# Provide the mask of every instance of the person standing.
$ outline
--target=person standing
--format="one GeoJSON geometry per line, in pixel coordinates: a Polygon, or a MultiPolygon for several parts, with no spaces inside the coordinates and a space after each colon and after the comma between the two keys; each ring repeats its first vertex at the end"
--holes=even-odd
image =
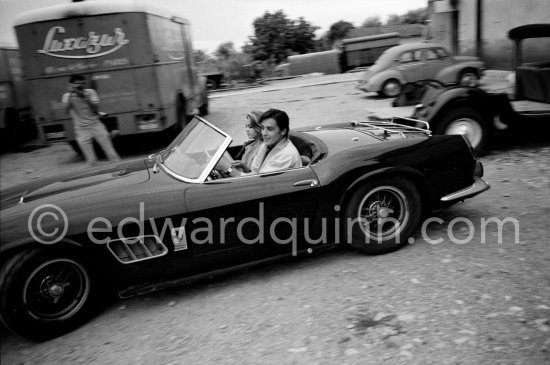
{"type": "Polygon", "coordinates": [[[62,96],[62,102],[66,112],[72,117],[77,142],[83,154],[88,165],[93,166],[97,164],[97,158],[93,148],[93,140],[95,139],[105,153],[110,162],[115,162],[120,161],[120,157],[115,150],[112,143],[108,132],[106,128],[100,120],[98,112],[99,98],[95,90],[84,88],[86,81],[83,75],[77,74],[70,75],[68,91],[62,96]]]}

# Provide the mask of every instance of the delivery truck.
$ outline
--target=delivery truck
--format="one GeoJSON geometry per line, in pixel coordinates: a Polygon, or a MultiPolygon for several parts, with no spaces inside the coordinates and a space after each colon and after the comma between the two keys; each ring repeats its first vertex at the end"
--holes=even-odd
{"type": "Polygon", "coordinates": [[[100,111],[108,116],[102,119],[108,130],[120,135],[131,135],[158,132],[171,128],[182,129],[193,114],[208,114],[208,98],[205,78],[198,75],[194,60],[189,22],[172,11],[149,4],[137,2],[95,1],[83,1],[52,6],[23,13],[15,21],[14,26],[23,62],[24,78],[27,84],[40,138],[47,143],[65,141],[76,146],[72,121],[61,104],[62,95],[66,92],[70,75],[76,73],[83,74],[89,82],[88,86],[96,90],[101,100],[100,111]]]}
{"type": "Polygon", "coordinates": [[[20,55],[19,50],[15,47],[0,47],[0,151],[6,151],[11,150],[36,137],[36,133],[32,117],[32,111],[25,83],[22,78],[22,73],[20,55]]]}

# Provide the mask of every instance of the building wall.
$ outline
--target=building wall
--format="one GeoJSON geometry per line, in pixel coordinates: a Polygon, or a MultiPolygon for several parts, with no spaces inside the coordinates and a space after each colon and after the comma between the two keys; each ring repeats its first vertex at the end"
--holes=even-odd
{"type": "MultiPolygon", "coordinates": [[[[550,0],[482,0],[482,47],[481,54],[490,69],[511,69],[513,56],[513,44],[508,38],[508,30],[521,25],[536,23],[550,23],[550,0]]],[[[477,24],[477,0],[458,0],[455,9],[449,0],[433,0],[432,22],[434,42],[442,44],[452,50],[452,23],[450,19],[454,9],[458,10],[458,48],[455,53],[466,55],[478,55],[476,44],[477,24]]],[[[535,51],[541,55],[548,52],[547,44],[541,45],[535,51]]]]}

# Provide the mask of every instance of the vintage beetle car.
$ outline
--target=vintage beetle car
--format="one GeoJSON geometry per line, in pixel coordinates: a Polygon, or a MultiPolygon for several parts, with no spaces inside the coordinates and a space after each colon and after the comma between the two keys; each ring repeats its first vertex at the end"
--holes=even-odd
{"type": "Polygon", "coordinates": [[[378,92],[381,96],[394,97],[400,94],[402,86],[406,83],[427,79],[432,79],[446,84],[453,83],[470,86],[476,86],[485,69],[485,65],[479,58],[470,56],[450,56],[446,49],[440,45],[432,43],[410,43],[392,47],[385,51],[364,74],[356,87],[366,92],[378,92]]]}
{"type": "Polygon", "coordinates": [[[459,86],[447,88],[434,88],[430,86],[416,107],[412,117],[428,122],[434,134],[463,134],[468,138],[475,149],[482,150],[487,144],[491,135],[499,130],[509,129],[515,132],[526,130],[539,130],[550,127],[550,59],[548,51],[550,44],[550,23],[548,24],[531,24],[518,27],[510,30],[508,36],[514,42],[515,58],[514,56],[515,86],[514,96],[511,101],[508,93],[491,93],[478,88],[459,86]]]}
{"type": "Polygon", "coordinates": [[[88,318],[106,294],[112,291],[124,297],[270,260],[333,247],[339,243],[346,243],[368,254],[381,254],[397,249],[414,233],[422,218],[435,208],[472,197],[490,187],[482,178],[483,168],[462,136],[430,136],[429,131],[386,122],[350,123],[292,131],[290,138],[300,152],[305,165],[301,168],[223,179],[214,167],[225,151],[233,154],[241,146],[229,147],[232,138],[200,117],[195,117],[168,148],[146,159],[118,163],[30,182],[2,191],[1,227],[0,315],[3,322],[14,332],[31,339],[48,339],[74,329],[88,318]]]}

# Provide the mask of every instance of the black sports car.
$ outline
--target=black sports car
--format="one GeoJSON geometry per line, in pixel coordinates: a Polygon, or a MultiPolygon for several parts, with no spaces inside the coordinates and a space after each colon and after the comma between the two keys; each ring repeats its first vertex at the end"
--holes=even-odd
{"type": "Polygon", "coordinates": [[[81,172],[54,176],[1,191],[1,229],[0,316],[5,325],[19,335],[33,339],[48,339],[70,331],[86,321],[109,292],[125,297],[279,258],[335,247],[338,243],[346,243],[368,254],[381,254],[400,248],[415,231],[421,221],[432,209],[471,197],[490,187],[482,178],[482,164],[473,157],[471,145],[461,135],[430,136],[429,131],[388,122],[355,122],[293,131],[289,137],[302,156],[303,167],[255,175],[225,178],[214,168],[224,152],[235,155],[241,146],[230,146],[231,137],[200,117],[196,117],[167,148],[145,159],[101,166],[81,172]]]}

